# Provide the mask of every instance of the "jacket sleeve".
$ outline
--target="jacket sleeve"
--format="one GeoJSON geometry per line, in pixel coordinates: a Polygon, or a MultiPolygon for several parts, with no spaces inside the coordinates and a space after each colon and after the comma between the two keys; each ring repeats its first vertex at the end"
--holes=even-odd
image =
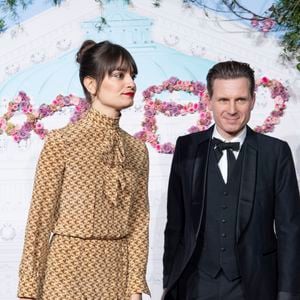
{"type": "Polygon", "coordinates": [[[148,154],[148,150],[144,144],[142,164],[142,169],[137,183],[138,185],[134,196],[130,218],[130,232],[128,249],[129,253],[128,282],[128,295],[131,295],[135,293],[141,293],[150,294],[148,286],[146,282],[146,272],[148,256],[149,222],[148,184],[149,163],[148,154]]]}
{"type": "Polygon", "coordinates": [[[48,134],[42,151],[40,155],[35,176],[33,192],[25,234],[24,248],[19,271],[19,278],[18,297],[23,298],[37,298],[40,290],[43,277],[43,273],[47,254],[50,235],[53,228],[61,188],[64,169],[63,148],[62,141],[59,135],[59,132],[54,130],[48,134]]]}
{"type": "Polygon", "coordinates": [[[168,187],[167,206],[167,221],[165,230],[164,235],[164,244],[163,267],[163,287],[166,288],[168,283],[169,278],[174,262],[175,255],[180,239],[182,235],[183,223],[184,225],[182,190],[180,168],[180,146],[181,138],[178,138],[176,145],[172,163],[171,168],[168,187]]]}
{"type": "Polygon", "coordinates": [[[300,299],[300,262],[299,258],[300,248],[300,200],[297,179],[291,151],[287,143],[283,142],[277,164],[276,177],[275,204],[275,225],[278,243],[278,299],[291,299],[300,299]]]}

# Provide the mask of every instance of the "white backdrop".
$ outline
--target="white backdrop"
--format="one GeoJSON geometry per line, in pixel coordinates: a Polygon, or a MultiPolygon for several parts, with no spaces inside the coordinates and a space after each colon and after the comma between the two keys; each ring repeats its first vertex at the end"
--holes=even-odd
{"type": "MultiPolygon", "coordinates": [[[[256,71],[257,78],[265,76],[279,80],[289,89],[290,97],[285,113],[271,135],[287,140],[292,148],[299,180],[300,170],[300,76],[293,66],[283,66],[278,59],[280,49],[275,38],[261,34],[238,22],[228,22],[220,16],[211,14],[210,18],[206,18],[202,10],[198,8],[184,9],[179,0],[163,0],[161,8],[154,8],[149,0],[137,0],[128,8],[120,4],[111,5],[103,12],[112,23],[111,27],[97,37],[89,22],[99,16],[100,11],[96,1],[67,0],[61,7],[48,9],[23,22],[20,26],[12,27],[0,36],[0,117],[5,113],[8,101],[22,89],[32,97],[32,102],[38,105],[45,101],[49,102],[60,93],[69,93],[82,94],[77,77],[77,70],[73,62],[69,62],[68,55],[77,49],[82,41],[89,36],[99,40],[105,38],[114,39],[117,31],[130,40],[116,40],[131,50],[139,64],[138,90],[134,107],[123,113],[121,124],[124,129],[133,134],[140,130],[143,117],[143,102],[142,91],[152,84],[158,84],[172,76],[180,76],[184,80],[204,80],[208,67],[215,62],[227,59],[233,59],[249,62],[256,71]],[[64,80],[53,75],[62,72],[66,68],[72,72],[69,78],[67,87],[63,85],[64,80]],[[62,69],[55,69],[45,80],[39,79],[54,65],[61,65],[62,69]]],[[[3,133],[0,137],[0,300],[16,299],[17,272],[22,249],[24,230],[30,199],[35,167],[43,142],[35,134],[26,142],[17,143],[3,133]]],[[[159,153],[149,145],[150,158],[150,174],[149,193],[151,214],[149,263],[147,276],[153,299],[159,299],[162,289],[162,263],[163,235],[166,213],[166,194],[167,182],[172,155],[159,153]]],[[[177,136],[187,132],[187,128],[194,124],[197,116],[171,117],[161,115],[157,117],[160,137],[163,142],[170,141],[174,143],[177,136]]],[[[250,122],[251,127],[261,124],[274,105],[267,91],[259,88],[257,104],[250,122]]],[[[60,128],[68,122],[70,111],[66,110],[44,121],[46,128],[60,128]]],[[[13,122],[22,122],[24,118],[21,114],[14,116],[13,122]]],[[[171,94],[173,101],[181,101],[180,95],[171,94]]]]}

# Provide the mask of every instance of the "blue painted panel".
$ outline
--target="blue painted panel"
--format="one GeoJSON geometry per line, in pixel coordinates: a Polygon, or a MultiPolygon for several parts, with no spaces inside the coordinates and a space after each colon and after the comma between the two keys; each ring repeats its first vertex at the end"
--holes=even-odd
{"type": "MultiPolygon", "coordinates": [[[[149,19],[132,13],[127,10],[127,6],[121,5],[115,2],[106,7],[104,16],[110,25],[100,32],[95,28],[96,20],[92,20],[81,24],[87,38],[91,38],[98,41],[107,39],[120,44],[127,48],[133,54],[138,66],[139,72],[136,82],[139,90],[143,90],[149,86],[154,84],[158,84],[172,76],[176,76],[182,80],[199,80],[204,81],[207,70],[212,66],[213,62],[199,57],[189,56],[175,50],[153,42],[150,35],[152,23],[149,19]]],[[[47,62],[34,65],[10,77],[0,88],[0,99],[13,97],[21,90],[25,91],[34,100],[36,104],[49,103],[59,94],[66,95],[72,93],[79,96],[83,95],[78,76],[78,66],[75,61],[75,55],[78,49],[73,49],[57,58],[47,62]]]]}

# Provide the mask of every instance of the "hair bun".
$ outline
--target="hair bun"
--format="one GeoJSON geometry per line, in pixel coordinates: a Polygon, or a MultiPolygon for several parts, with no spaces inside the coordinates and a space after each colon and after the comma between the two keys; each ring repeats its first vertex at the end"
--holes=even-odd
{"type": "Polygon", "coordinates": [[[81,64],[82,58],[85,52],[97,44],[95,41],[91,40],[87,40],[83,42],[79,50],[76,55],[76,59],[77,63],[81,64]]]}

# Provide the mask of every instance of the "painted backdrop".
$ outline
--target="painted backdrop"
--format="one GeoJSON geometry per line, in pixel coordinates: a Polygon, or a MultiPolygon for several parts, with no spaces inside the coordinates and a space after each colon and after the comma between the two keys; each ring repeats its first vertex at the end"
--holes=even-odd
{"type": "MultiPolygon", "coordinates": [[[[162,289],[162,266],[163,234],[166,217],[166,189],[173,148],[177,137],[192,131],[205,129],[213,123],[210,112],[205,107],[204,86],[207,71],[217,61],[232,59],[249,62],[255,70],[258,85],[257,102],[250,123],[252,128],[288,141],[292,149],[299,178],[300,170],[300,75],[293,66],[282,65],[279,59],[280,48],[276,36],[261,33],[242,22],[227,20],[225,16],[211,12],[208,18],[200,7],[183,8],[181,0],[163,0],[160,8],[155,8],[150,0],[134,0],[129,6],[120,1],[109,1],[101,10],[96,0],[67,0],[59,7],[51,7],[48,2],[39,1],[22,17],[20,25],[10,24],[6,31],[0,34],[0,193],[0,300],[16,299],[17,274],[22,248],[25,224],[29,207],[35,167],[43,142],[42,138],[49,129],[61,127],[68,123],[74,112],[74,107],[81,109],[79,98],[83,96],[78,78],[78,67],[75,62],[75,54],[82,41],[90,38],[98,41],[106,39],[122,44],[133,54],[139,68],[139,73],[136,81],[138,88],[134,106],[123,113],[120,125],[130,133],[146,141],[150,154],[150,182],[149,192],[151,213],[149,266],[147,276],[154,300],[159,299],[162,289]],[[50,111],[51,117],[45,111],[45,117],[32,128],[24,123],[27,115],[38,108],[50,111]],[[101,14],[108,23],[99,33],[97,26],[101,14]],[[2,116],[9,110],[10,121],[5,123],[2,116]],[[64,105],[69,105],[57,112],[52,111],[64,105]],[[19,110],[24,100],[23,113],[19,110]],[[8,103],[14,99],[14,106],[8,103]],[[4,133],[4,127],[9,134],[4,133]]],[[[262,13],[272,2],[265,0],[252,1],[252,8],[262,13]]]]}

